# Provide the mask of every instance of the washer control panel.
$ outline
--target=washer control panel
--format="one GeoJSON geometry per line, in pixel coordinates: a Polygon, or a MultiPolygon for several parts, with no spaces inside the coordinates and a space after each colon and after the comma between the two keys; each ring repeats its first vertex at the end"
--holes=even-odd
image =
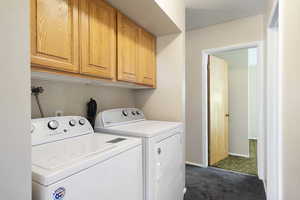
{"type": "Polygon", "coordinates": [[[31,127],[32,145],[37,145],[56,141],[82,135],[94,133],[93,129],[87,119],[83,117],[77,116],[64,116],[60,117],[53,117],[47,118],[31,119],[31,127]]]}
{"type": "Polygon", "coordinates": [[[95,128],[98,127],[96,128],[115,126],[136,121],[145,120],[145,118],[144,114],[140,109],[134,108],[121,108],[117,109],[113,109],[104,111],[98,114],[96,120],[95,124],[95,128]]]}

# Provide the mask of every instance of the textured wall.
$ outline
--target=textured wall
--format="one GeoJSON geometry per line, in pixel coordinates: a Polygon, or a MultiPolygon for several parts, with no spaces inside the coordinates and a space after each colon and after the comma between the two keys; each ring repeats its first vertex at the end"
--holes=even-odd
{"type": "Polygon", "coordinates": [[[279,150],[280,152],[280,186],[281,200],[299,200],[300,174],[299,172],[300,168],[300,161],[299,157],[300,153],[300,147],[299,143],[300,139],[299,129],[300,115],[300,100],[299,87],[300,81],[299,77],[300,71],[300,64],[299,53],[300,39],[299,35],[300,31],[300,11],[299,13],[300,5],[300,1],[296,0],[289,1],[280,1],[279,16],[279,63],[281,74],[280,86],[281,88],[281,111],[280,109],[282,124],[282,132],[279,150]]]}
{"type": "MultiPolygon", "coordinates": [[[[104,87],[84,84],[50,81],[32,80],[32,86],[42,86],[45,90],[40,96],[40,102],[44,110],[45,116],[55,116],[55,111],[60,110],[64,111],[64,115],[79,115],[86,116],[86,104],[92,96],[97,102],[98,106],[98,112],[102,110],[114,108],[125,107],[135,107],[135,102],[133,90],[122,88],[108,87],[104,87]]],[[[35,118],[40,117],[40,115],[37,104],[34,96],[31,97],[32,113],[32,117],[35,118]]]]}

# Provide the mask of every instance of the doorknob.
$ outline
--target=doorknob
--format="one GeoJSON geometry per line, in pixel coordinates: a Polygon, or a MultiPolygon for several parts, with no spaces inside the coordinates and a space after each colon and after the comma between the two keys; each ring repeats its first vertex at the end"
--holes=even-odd
{"type": "Polygon", "coordinates": [[[224,116],[228,117],[231,115],[227,114],[224,116]]]}

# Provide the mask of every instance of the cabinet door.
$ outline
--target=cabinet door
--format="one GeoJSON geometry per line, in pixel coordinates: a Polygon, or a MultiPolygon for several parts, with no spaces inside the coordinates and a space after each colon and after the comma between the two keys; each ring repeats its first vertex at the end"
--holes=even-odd
{"type": "Polygon", "coordinates": [[[103,78],[114,79],[116,70],[116,10],[102,0],[81,0],[80,3],[80,28],[81,50],[81,73],[84,74],[95,76],[103,78]]]}
{"type": "Polygon", "coordinates": [[[139,44],[138,46],[139,40],[139,27],[128,18],[120,13],[118,13],[118,35],[117,33],[118,41],[118,72],[117,76],[118,80],[137,83],[138,79],[138,52],[139,44]]]}
{"type": "Polygon", "coordinates": [[[31,0],[31,61],[33,65],[37,65],[42,67],[72,72],[79,72],[79,59],[78,52],[79,54],[78,35],[78,0],[31,0]]]}
{"type": "Polygon", "coordinates": [[[150,86],[155,87],[156,79],[156,39],[153,35],[142,29],[141,29],[140,33],[139,50],[139,65],[138,63],[139,69],[139,83],[150,86]]]}

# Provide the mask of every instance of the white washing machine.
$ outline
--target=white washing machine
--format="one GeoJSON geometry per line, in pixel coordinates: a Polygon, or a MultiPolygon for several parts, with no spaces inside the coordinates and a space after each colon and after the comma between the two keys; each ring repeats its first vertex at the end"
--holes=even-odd
{"type": "Polygon", "coordinates": [[[183,156],[183,128],[182,123],[161,121],[156,121],[146,120],[142,111],[135,108],[122,108],[120,109],[107,110],[98,114],[95,125],[95,130],[121,136],[132,136],[142,138],[143,154],[143,163],[144,185],[145,191],[144,196],[144,200],[182,200],[184,191],[185,179],[184,181],[185,167],[183,156]]]}
{"type": "Polygon", "coordinates": [[[69,116],[65,117],[61,117],[33,119],[31,132],[32,136],[32,180],[33,200],[81,200],[85,199],[92,200],[118,200],[122,199],[127,200],[141,200],[143,197],[142,155],[141,139],[105,134],[95,134],[90,124],[85,118],[77,116],[69,116]]]}

